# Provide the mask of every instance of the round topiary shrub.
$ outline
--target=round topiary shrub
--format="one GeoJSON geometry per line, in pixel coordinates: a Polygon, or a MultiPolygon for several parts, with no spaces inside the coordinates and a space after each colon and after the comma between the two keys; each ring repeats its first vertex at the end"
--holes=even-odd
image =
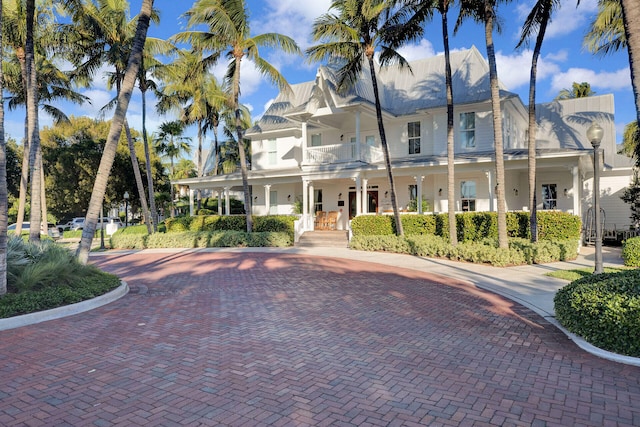
{"type": "Polygon", "coordinates": [[[622,251],[622,255],[624,262],[624,266],[636,267],[640,267],[640,237],[633,237],[626,240],[623,245],[622,251]]]}
{"type": "Polygon", "coordinates": [[[640,356],[640,270],[630,270],[625,272],[587,276],[573,282],[558,291],[554,299],[556,316],[559,322],[568,330],[582,337],[590,343],[600,348],[617,353],[636,357],[640,356]]]}

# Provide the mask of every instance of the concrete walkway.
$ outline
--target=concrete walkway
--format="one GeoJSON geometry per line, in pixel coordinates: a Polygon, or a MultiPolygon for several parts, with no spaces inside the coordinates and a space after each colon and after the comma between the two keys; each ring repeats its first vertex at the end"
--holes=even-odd
{"type": "MultiPolygon", "coordinates": [[[[132,292],[119,300],[84,313],[0,332],[0,426],[99,426],[161,425],[296,426],[318,425],[357,426],[399,425],[628,426],[640,425],[640,368],[607,360],[578,349],[552,322],[552,294],[566,283],[541,276],[547,270],[591,263],[588,250],[574,263],[502,269],[401,255],[368,253],[330,248],[269,250],[265,249],[112,251],[91,257],[92,262],[126,280],[132,292]],[[484,288],[511,295],[506,299],[484,288]]],[[[615,253],[607,253],[607,263],[617,264],[615,253]]]]}

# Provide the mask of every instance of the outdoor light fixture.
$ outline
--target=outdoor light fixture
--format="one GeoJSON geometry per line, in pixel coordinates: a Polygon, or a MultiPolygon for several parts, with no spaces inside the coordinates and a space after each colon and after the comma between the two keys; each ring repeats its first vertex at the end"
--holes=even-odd
{"type": "Polygon", "coordinates": [[[439,188],[438,193],[439,196],[442,196],[442,193],[443,189],[441,188],[439,188]]]}
{"type": "Polygon", "coordinates": [[[564,191],[564,195],[565,197],[569,197],[569,192],[567,188],[565,188],[564,191]]]}
{"type": "Polygon", "coordinates": [[[342,193],[339,193],[338,195],[338,199],[341,200],[342,196],[342,193]]]}
{"type": "Polygon", "coordinates": [[[128,191],[125,191],[123,195],[123,197],[125,201],[125,227],[129,226],[128,225],[128,204],[130,195],[129,195],[128,191]]]}
{"type": "Polygon", "coordinates": [[[290,193],[287,197],[287,200],[290,201],[291,200],[291,196],[290,193]]]}
{"type": "Polygon", "coordinates": [[[518,196],[519,192],[517,188],[514,188],[513,191],[515,196],[518,196]]]}
{"type": "Polygon", "coordinates": [[[600,274],[603,272],[602,249],[602,231],[600,225],[600,192],[599,188],[600,172],[600,146],[604,133],[603,128],[594,121],[587,130],[587,137],[593,148],[594,164],[593,204],[595,228],[595,267],[594,274],[600,274]]]}

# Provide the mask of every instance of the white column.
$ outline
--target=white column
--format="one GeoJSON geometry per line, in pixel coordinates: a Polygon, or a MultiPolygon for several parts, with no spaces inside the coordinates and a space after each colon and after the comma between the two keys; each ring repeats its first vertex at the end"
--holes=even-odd
{"type": "Polygon", "coordinates": [[[305,179],[303,179],[302,184],[302,192],[303,190],[302,199],[302,211],[303,219],[304,217],[305,219],[309,212],[308,193],[308,186],[309,182],[305,179]]]}
{"type": "Polygon", "coordinates": [[[301,144],[302,146],[302,158],[301,162],[302,164],[306,164],[307,160],[307,146],[308,142],[307,137],[308,137],[307,132],[307,123],[303,121],[302,126],[301,144]]]}
{"type": "Polygon", "coordinates": [[[268,185],[264,185],[265,203],[265,207],[266,211],[265,215],[269,215],[270,213],[270,204],[271,206],[270,199],[270,192],[271,184],[266,184],[268,185]]]}
{"type": "Polygon", "coordinates": [[[572,176],[572,192],[573,210],[573,214],[580,216],[582,215],[580,203],[580,190],[579,167],[575,166],[571,168],[572,176]]]}
{"type": "Polygon", "coordinates": [[[229,191],[230,193],[230,187],[226,187],[224,188],[225,196],[225,215],[228,216],[230,215],[230,210],[231,212],[230,205],[230,196],[229,191]]]}
{"type": "Polygon", "coordinates": [[[312,181],[309,181],[309,206],[310,212],[312,216],[315,216],[315,195],[313,183],[312,181]]]}
{"type": "Polygon", "coordinates": [[[217,202],[218,211],[218,215],[221,216],[222,216],[222,194],[224,190],[217,189],[218,199],[218,204],[217,202]]]}
{"type": "Polygon", "coordinates": [[[361,151],[361,144],[360,121],[361,115],[360,111],[356,111],[355,116],[355,126],[356,148],[356,160],[358,161],[362,160],[361,151]]]}
{"type": "Polygon", "coordinates": [[[368,211],[368,179],[366,178],[362,178],[362,213],[367,215],[368,211]]]}
{"type": "Polygon", "coordinates": [[[360,215],[362,212],[362,205],[361,184],[361,179],[358,175],[358,177],[354,178],[355,183],[356,201],[356,216],[360,215]]]}
{"type": "Polygon", "coordinates": [[[194,200],[195,190],[189,188],[189,210],[190,216],[194,216],[194,210],[195,212],[194,205],[194,200]]]}
{"type": "Polygon", "coordinates": [[[417,204],[417,213],[419,214],[423,214],[422,201],[422,184],[424,176],[420,175],[414,178],[416,178],[417,191],[417,196],[416,194],[417,200],[416,199],[417,204]]]}
{"type": "Polygon", "coordinates": [[[494,190],[492,180],[492,172],[490,171],[485,171],[485,176],[487,177],[488,183],[489,210],[493,212],[495,210],[494,205],[494,190]]]}

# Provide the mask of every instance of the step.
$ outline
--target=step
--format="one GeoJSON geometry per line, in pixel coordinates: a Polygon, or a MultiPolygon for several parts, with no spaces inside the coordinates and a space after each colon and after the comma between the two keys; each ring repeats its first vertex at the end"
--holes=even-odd
{"type": "Polygon", "coordinates": [[[300,247],[340,247],[344,248],[348,247],[348,236],[347,231],[341,230],[336,231],[310,231],[304,233],[296,245],[300,247]]]}

